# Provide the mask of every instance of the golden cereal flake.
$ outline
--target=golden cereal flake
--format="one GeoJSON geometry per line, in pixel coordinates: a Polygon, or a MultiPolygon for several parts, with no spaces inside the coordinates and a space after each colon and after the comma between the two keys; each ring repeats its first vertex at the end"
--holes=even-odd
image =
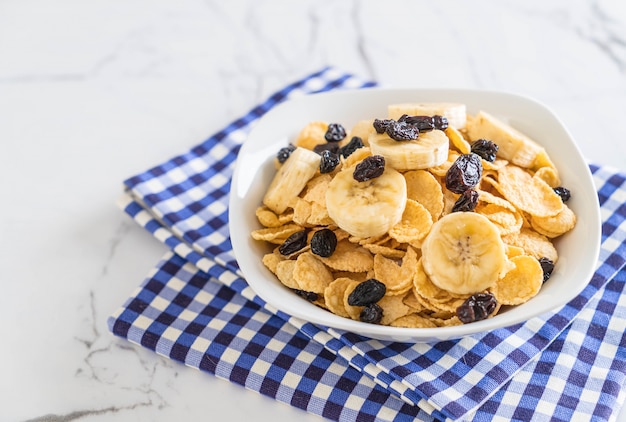
{"type": "Polygon", "coordinates": [[[330,271],[315,255],[310,252],[306,252],[299,255],[295,262],[295,266],[293,272],[293,277],[302,290],[309,292],[323,293],[325,288],[333,281],[333,277],[330,271]]]}
{"type": "Polygon", "coordinates": [[[326,143],[325,134],[328,128],[328,123],[320,121],[313,121],[304,126],[299,133],[294,141],[294,145],[311,150],[317,145],[326,143]]]}
{"type": "Polygon", "coordinates": [[[437,221],[441,215],[444,207],[444,196],[442,186],[433,174],[425,170],[415,170],[404,173],[407,186],[407,198],[414,200],[424,206],[430,213],[433,221],[437,221]]]}
{"type": "Polygon", "coordinates": [[[383,309],[383,314],[382,318],[380,322],[381,325],[389,325],[393,321],[397,319],[410,313],[412,309],[403,303],[403,296],[399,295],[389,296],[391,295],[386,295],[376,303],[383,309]]]}
{"type": "Polygon", "coordinates": [[[539,217],[531,216],[530,221],[532,227],[538,232],[549,238],[555,238],[564,234],[571,230],[575,227],[577,218],[574,212],[568,206],[564,204],[563,210],[558,215],[551,217],[539,217]]]}
{"type": "Polygon", "coordinates": [[[407,198],[405,209],[403,213],[401,221],[393,226],[389,231],[390,236],[399,242],[404,243],[408,243],[419,248],[421,247],[421,242],[429,232],[433,224],[433,220],[429,211],[422,205],[418,202],[407,198]]]}
{"type": "Polygon", "coordinates": [[[513,269],[506,273],[506,275],[500,279],[492,289],[492,291],[498,303],[502,305],[517,305],[526,302],[537,294],[542,286],[543,278],[543,271],[539,261],[535,258],[528,255],[522,255],[511,258],[515,266],[513,269]]]}
{"type": "Polygon", "coordinates": [[[549,217],[557,214],[563,209],[563,203],[560,197],[546,182],[539,178],[532,177],[528,171],[516,166],[511,165],[503,168],[498,171],[498,189],[505,198],[517,208],[534,216],[543,217],[549,217]]]}
{"type": "Polygon", "coordinates": [[[558,256],[557,250],[552,243],[547,237],[527,228],[522,228],[519,233],[509,234],[502,237],[503,242],[508,245],[516,246],[522,248],[526,254],[530,255],[537,259],[544,257],[549,259],[556,263],[558,256]]]}
{"type": "Polygon", "coordinates": [[[329,310],[335,314],[343,317],[350,318],[350,316],[344,304],[344,296],[348,288],[354,284],[354,280],[347,278],[339,278],[332,281],[323,291],[325,303],[329,310]]]}
{"type": "Polygon", "coordinates": [[[276,268],[276,274],[281,283],[287,287],[293,289],[301,289],[299,285],[293,276],[294,269],[297,261],[291,260],[284,260],[277,263],[276,268]]]}
{"type": "Polygon", "coordinates": [[[281,244],[291,235],[299,231],[303,230],[303,227],[297,224],[290,223],[277,227],[271,227],[267,228],[259,229],[252,231],[251,236],[256,240],[261,240],[276,244],[281,244]]]}
{"type": "Polygon", "coordinates": [[[334,253],[329,257],[321,257],[320,260],[330,268],[337,271],[364,272],[371,270],[373,267],[373,255],[366,249],[359,245],[354,244],[346,239],[338,242],[334,253]]]}

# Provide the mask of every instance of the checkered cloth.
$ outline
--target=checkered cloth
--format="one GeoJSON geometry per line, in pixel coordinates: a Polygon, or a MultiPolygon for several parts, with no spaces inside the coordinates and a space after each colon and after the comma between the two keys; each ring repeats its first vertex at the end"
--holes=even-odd
{"type": "Polygon", "coordinates": [[[228,188],[238,150],[256,120],[284,99],[326,90],[365,88],[374,84],[328,67],[282,89],[259,106],[191,150],[126,181],[126,192],[120,200],[121,207],[138,223],[171,249],[120,309],[108,319],[109,329],[116,335],[168,357],[332,420],[435,420],[456,419],[520,421],[549,419],[568,421],[573,418],[607,420],[615,416],[623,402],[626,367],[626,297],[622,294],[626,273],[623,269],[626,256],[626,176],[610,169],[591,166],[602,211],[603,226],[601,251],[595,274],[581,294],[564,307],[521,324],[457,340],[426,344],[383,342],[317,326],[282,313],[258,298],[241,276],[231,248],[228,231],[228,188]]]}

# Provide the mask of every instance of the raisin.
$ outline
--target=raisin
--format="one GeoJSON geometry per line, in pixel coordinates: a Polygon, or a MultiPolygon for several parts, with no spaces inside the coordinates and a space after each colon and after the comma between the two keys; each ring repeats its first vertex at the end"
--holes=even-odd
{"type": "Polygon", "coordinates": [[[434,115],[433,118],[433,122],[435,126],[435,129],[442,130],[444,130],[448,128],[449,124],[447,117],[439,115],[434,115]]]}
{"type": "Polygon", "coordinates": [[[553,190],[560,196],[563,203],[567,202],[571,197],[571,193],[569,189],[565,188],[566,187],[558,186],[560,187],[555,187],[553,190]]]}
{"type": "Polygon", "coordinates": [[[315,232],[312,237],[310,243],[311,251],[312,253],[322,257],[327,257],[331,256],[334,252],[337,244],[337,238],[335,234],[332,230],[326,228],[315,232]]]}
{"type": "Polygon", "coordinates": [[[339,156],[336,154],[328,150],[326,150],[321,152],[320,169],[320,173],[324,174],[325,173],[329,173],[333,171],[337,166],[340,162],[339,156]]]}
{"type": "Polygon", "coordinates": [[[479,196],[478,192],[473,189],[468,189],[463,192],[453,206],[451,212],[470,212],[474,210],[478,202],[479,196]]]}
{"type": "Polygon", "coordinates": [[[538,260],[542,268],[543,272],[543,281],[544,283],[550,278],[555,266],[554,262],[546,257],[543,257],[538,260]]]}
{"type": "Polygon", "coordinates": [[[314,292],[304,291],[305,290],[294,289],[294,292],[299,296],[310,302],[315,302],[318,298],[318,294],[314,292]]]}
{"type": "Polygon", "coordinates": [[[333,142],[331,143],[325,143],[319,144],[314,146],[313,151],[320,155],[324,151],[329,151],[333,153],[338,154],[340,150],[340,147],[338,143],[333,142]]]}
{"type": "Polygon", "coordinates": [[[482,175],[482,165],[481,158],[475,154],[472,153],[468,154],[464,154],[459,156],[448,170],[445,177],[446,186],[450,191],[459,194],[463,193],[466,190],[475,187],[478,183],[482,175]]]}
{"type": "Polygon", "coordinates": [[[353,174],[353,178],[357,181],[362,182],[378,177],[383,174],[385,166],[385,160],[383,156],[377,155],[367,157],[357,165],[355,169],[353,174]]]}
{"type": "Polygon", "coordinates": [[[363,139],[357,136],[354,136],[347,144],[340,148],[339,153],[345,158],[346,158],[358,149],[364,147],[363,139]]]}
{"type": "Polygon", "coordinates": [[[335,123],[330,123],[327,130],[325,134],[325,138],[327,142],[338,142],[342,140],[346,137],[346,133],[345,129],[341,124],[335,123]]]}
{"type": "Polygon", "coordinates": [[[413,140],[417,139],[419,135],[419,131],[417,127],[405,121],[393,121],[387,126],[386,132],[391,138],[397,141],[404,141],[413,140]]]}
{"type": "Polygon", "coordinates": [[[374,303],[366,306],[361,312],[359,316],[360,321],[373,324],[379,324],[382,319],[383,313],[383,309],[379,305],[374,303]]]}
{"type": "Polygon", "coordinates": [[[498,145],[491,141],[483,139],[480,139],[471,144],[471,152],[478,155],[485,160],[489,162],[494,162],[499,148],[498,145]]]}
{"type": "Polygon", "coordinates": [[[354,290],[348,295],[348,304],[352,306],[366,306],[377,302],[386,294],[386,285],[378,280],[372,278],[362,282],[356,286],[354,290]]]}
{"type": "Polygon", "coordinates": [[[373,123],[373,126],[377,133],[381,134],[386,132],[387,128],[393,121],[392,119],[375,119],[373,123]]]}
{"type": "Polygon", "coordinates": [[[287,256],[300,250],[306,246],[307,242],[307,230],[303,230],[290,235],[279,247],[279,252],[283,255],[287,256]]]}
{"type": "Polygon", "coordinates": [[[278,152],[276,157],[277,159],[281,164],[285,162],[289,157],[293,151],[295,151],[296,147],[294,145],[290,144],[289,146],[281,148],[278,152]]]}
{"type": "Polygon", "coordinates": [[[479,293],[471,296],[463,302],[463,304],[456,309],[456,314],[462,323],[470,323],[486,319],[490,315],[494,312],[497,306],[497,302],[493,294],[489,293],[479,293]]]}
{"type": "Polygon", "coordinates": [[[401,118],[401,120],[406,122],[414,126],[421,132],[426,132],[435,129],[435,124],[432,116],[411,116],[409,117],[401,118]]]}

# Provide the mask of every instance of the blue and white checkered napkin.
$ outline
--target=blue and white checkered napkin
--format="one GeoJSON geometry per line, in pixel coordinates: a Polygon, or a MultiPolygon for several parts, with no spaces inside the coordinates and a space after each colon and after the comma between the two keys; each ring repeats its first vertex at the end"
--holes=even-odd
{"type": "Polygon", "coordinates": [[[228,194],[234,163],[240,146],[256,120],[275,105],[288,98],[326,90],[363,88],[374,85],[329,67],[288,86],[193,149],[126,181],[126,192],[119,202],[129,215],[171,249],[128,300],[108,321],[111,332],[165,356],[332,420],[432,420],[455,419],[490,420],[570,420],[574,418],[607,420],[615,416],[623,402],[626,368],[626,295],[622,295],[626,274],[623,268],[626,257],[626,176],[609,169],[592,166],[602,211],[603,225],[601,253],[595,274],[581,294],[560,310],[534,318],[525,323],[458,340],[427,344],[409,344],[378,341],[313,325],[280,312],[263,302],[240,276],[230,243],[228,231],[228,194]]]}

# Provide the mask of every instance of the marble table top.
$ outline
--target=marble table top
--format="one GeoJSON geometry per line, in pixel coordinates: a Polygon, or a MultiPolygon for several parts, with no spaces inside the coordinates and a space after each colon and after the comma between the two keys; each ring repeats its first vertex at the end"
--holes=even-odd
{"type": "Polygon", "coordinates": [[[626,104],[626,3],[604,0],[429,2],[422,0],[363,1],[189,0],[170,2],[159,0],[26,1],[6,0],[0,3],[0,143],[0,178],[2,186],[0,268],[5,292],[0,298],[0,315],[5,322],[0,357],[1,420],[71,421],[236,420],[314,420],[318,418],[168,360],[110,335],[105,320],[130,294],[167,249],[115,207],[123,180],[195,145],[283,85],[329,64],[391,87],[442,87],[502,90],[530,96],[551,107],[570,130],[588,161],[626,170],[626,143],[622,126],[626,104]]]}

